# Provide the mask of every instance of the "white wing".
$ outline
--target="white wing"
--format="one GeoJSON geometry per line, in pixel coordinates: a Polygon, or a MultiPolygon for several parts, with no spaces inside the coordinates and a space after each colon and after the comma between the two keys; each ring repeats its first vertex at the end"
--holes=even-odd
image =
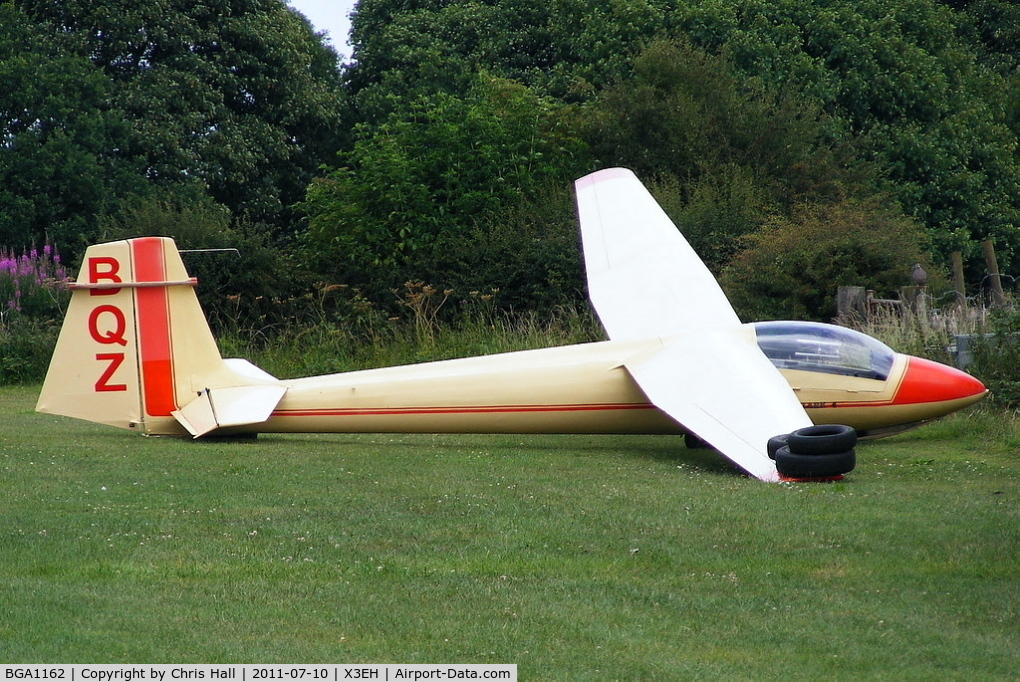
{"type": "Polygon", "coordinates": [[[779,480],[774,463],[767,455],[767,439],[812,424],[789,385],[758,347],[752,330],[742,325],[713,276],[633,173],[623,169],[607,169],[582,178],[575,183],[590,294],[594,306],[611,339],[620,340],[660,337],[663,348],[623,363],[651,402],[749,473],[765,481],[779,480]]]}
{"type": "Polygon", "coordinates": [[[687,335],[668,341],[660,351],[650,356],[625,362],[625,366],[651,402],[750,474],[765,481],[778,481],[775,463],[767,455],[767,441],[774,436],[812,424],[789,385],[759,350],[751,330],[738,328],[691,336],[687,335]]]}
{"type": "Polygon", "coordinates": [[[740,321],[714,277],[672,222],[633,173],[627,169],[611,168],[583,177],[576,182],[577,201],[590,298],[610,338],[614,340],[632,340],[675,334],[695,327],[738,326],[740,321]]]}

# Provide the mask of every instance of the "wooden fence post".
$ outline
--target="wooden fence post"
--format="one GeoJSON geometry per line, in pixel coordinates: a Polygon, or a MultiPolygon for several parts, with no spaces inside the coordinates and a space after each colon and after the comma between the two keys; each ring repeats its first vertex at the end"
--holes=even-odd
{"type": "Polygon", "coordinates": [[[1004,304],[1005,298],[1001,284],[1001,280],[992,240],[985,240],[983,244],[984,255],[989,275],[992,294],[993,303],[1000,306],[1004,304]]]}
{"type": "Polygon", "coordinates": [[[839,286],[837,292],[837,315],[839,319],[848,319],[855,317],[862,321],[866,320],[868,314],[865,287],[855,286],[839,286]]]}
{"type": "Polygon", "coordinates": [[[916,314],[922,317],[926,317],[925,286],[908,286],[906,287],[901,287],[899,291],[900,299],[903,303],[904,308],[912,311],[916,314]]]}

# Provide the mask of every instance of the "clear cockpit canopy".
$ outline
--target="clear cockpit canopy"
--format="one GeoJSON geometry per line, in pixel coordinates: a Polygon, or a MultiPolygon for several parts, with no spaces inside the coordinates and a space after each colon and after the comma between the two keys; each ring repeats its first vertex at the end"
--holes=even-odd
{"type": "Polygon", "coordinates": [[[753,323],[759,347],[777,368],[809,371],[881,380],[886,380],[893,365],[895,352],[885,344],[863,333],[838,326],[812,322],[774,321],[753,323]]]}

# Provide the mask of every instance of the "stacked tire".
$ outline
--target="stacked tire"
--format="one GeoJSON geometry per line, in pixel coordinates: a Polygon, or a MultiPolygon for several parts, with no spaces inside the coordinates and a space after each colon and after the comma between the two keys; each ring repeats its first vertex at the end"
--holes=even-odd
{"type": "Polygon", "coordinates": [[[777,470],[781,476],[794,479],[810,479],[838,477],[854,469],[856,462],[855,448],[857,440],[857,433],[853,428],[843,425],[817,425],[799,429],[789,434],[775,437],[769,440],[768,447],[769,456],[775,461],[777,470]]]}

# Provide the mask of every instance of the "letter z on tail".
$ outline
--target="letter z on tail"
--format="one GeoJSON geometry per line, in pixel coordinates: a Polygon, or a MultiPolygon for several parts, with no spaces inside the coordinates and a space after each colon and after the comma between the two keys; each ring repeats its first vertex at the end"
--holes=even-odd
{"type": "Polygon", "coordinates": [[[216,429],[258,423],[267,419],[287,389],[269,375],[243,360],[223,360],[199,305],[194,289],[196,281],[189,277],[172,239],[151,237],[94,245],[87,250],[77,281],[71,285],[72,297],[37,406],[37,410],[160,435],[202,435],[216,429]]]}

